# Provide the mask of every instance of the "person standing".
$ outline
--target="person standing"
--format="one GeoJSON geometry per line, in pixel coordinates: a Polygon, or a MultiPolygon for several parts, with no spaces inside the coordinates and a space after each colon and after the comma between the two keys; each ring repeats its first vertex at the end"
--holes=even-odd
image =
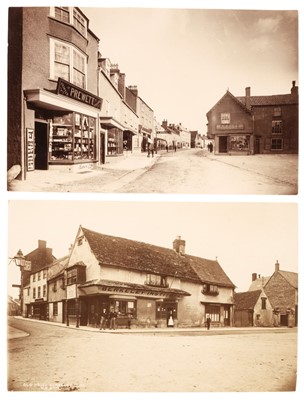
{"type": "Polygon", "coordinates": [[[107,316],[107,315],[105,308],[101,314],[100,323],[100,330],[105,330],[107,326],[108,317],[107,316]]]}
{"type": "Polygon", "coordinates": [[[211,322],[211,320],[209,316],[207,318],[207,330],[210,330],[211,322]]]}
{"type": "Polygon", "coordinates": [[[110,316],[109,314],[110,320],[110,329],[111,329],[115,330],[116,328],[116,322],[117,314],[113,308],[110,312],[110,316]]]}

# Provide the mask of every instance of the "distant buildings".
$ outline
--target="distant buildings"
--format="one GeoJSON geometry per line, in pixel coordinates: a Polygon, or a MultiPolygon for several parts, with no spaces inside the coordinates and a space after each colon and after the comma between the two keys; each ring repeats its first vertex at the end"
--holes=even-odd
{"type": "Polygon", "coordinates": [[[290,94],[262,96],[251,96],[249,87],[246,88],[245,95],[236,97],[228,91],[212,108],[207,114],[208,125],[207,132],[208,138],[213,139],[215,144],[214,150],[215,154],[243,154],[247,155],[258,154],[271,154],[298,153],[298,88],[293,80],[290,94]]]}

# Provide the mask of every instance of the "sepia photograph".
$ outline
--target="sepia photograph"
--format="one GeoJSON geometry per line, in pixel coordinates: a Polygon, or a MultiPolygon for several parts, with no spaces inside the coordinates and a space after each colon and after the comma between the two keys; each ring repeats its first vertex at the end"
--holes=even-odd
{"type": "Polygon", "coordinates": [[[135,1],[128,0],[68,1],[64,4],[5,0],[1,2],[2,88],[4,132],[0,187],[2,279],[2,351],[1,398],[15,399],[66,395],[117,400],[119,395],[128,400],[157,397],[168,400],[180,398],[233,400],[244,397],[270,400],[302,398],[304,393],[303,304],[301,293],[303,260],[303,141],[300,134],[302,124],[302,78],[303,6],[298,0],[279,2],[269,0],[250,2],[213,0],[135,1]]]}
{"type": "Polygon", "coordinates": [[[8,391],[147,392],[291,392],[296,391],[298,318],[298,206],[293,203],[229,203],[133,202],[16,200],[9,202],[8,265],[8,391]],[[29,225],[31,231],[23,235],[29,225]]]}
{"type": "Polygon", "coordinates": [[[185,194],[294,195],[298,193],[299,108],[298,39],[298,10],[269,10],[130,7],[11,7],[7,8],[8,26],[8,109],[7,185],[8,191],[27,192],[153,193],[185,194]]]}

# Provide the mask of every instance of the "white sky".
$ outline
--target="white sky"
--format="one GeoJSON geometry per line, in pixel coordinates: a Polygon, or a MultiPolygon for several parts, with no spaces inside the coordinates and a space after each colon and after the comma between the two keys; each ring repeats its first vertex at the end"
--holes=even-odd
{"type": "Polygon", "coordinates": [[[289,93],[294,79],[298,85],[297,11],[255,10],[239,10],[199,9],[200,2],[196,2],[198,9],[169,8],[93,8],[81,8],[88,17],[90,29],[100,38],[100,51],[103,57],[109,58],[112,63],[118,63],[121,71],[126,74],[126,85],[137,85],[141,97],[154,110],[158,123],[165,119],[173,123],[182,123],[186,128],[206,133],[206,114],[225,93],[228,88],[235,96],[244,96],[246,86],[251,87],[251,95],[265,95],[289,93]]]}
{"type": "MultiPolygon", "coordinates": [[[[25,255],[38,247],[38,240],[47,240],[47,246],[53,248],[53,254],[58,258],[67,254],[69,246],[74,241],[79,225],[101,233],[132,239],[172,249],[172,242],[178,234],[186,241],[186,253],[209,259],[217,258],[224,270],[240,291],[248,290],[253,272],[266,276],[271,275],[274,271],[274,264],[278,258],[282,269],[297,272],[298,262],[298,252],[297,205],[293,203],[214,203],[159,201],[154,202],[140,201],[86,201],[11,200],[9,204],[8,256],[13,257],[20,248],[25,255]]],[[[19,283],[18,269],[13,262],[9,266],[9,283],[19,283]]]]}

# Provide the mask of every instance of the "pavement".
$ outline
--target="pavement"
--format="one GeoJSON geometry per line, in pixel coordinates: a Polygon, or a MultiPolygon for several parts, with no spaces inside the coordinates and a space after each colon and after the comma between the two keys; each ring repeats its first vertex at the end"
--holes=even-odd
{"type": "Polygon", "coordinates": [[[101,165],[97,165],[92,169],[85,170],[80,172],[75,172],[71,170],[57,168],[46,170],[36,170],[27,172],[25,181],[21,181],[16,179],[9,184],[8,190],[13,191],[39,191],[55,185],[62,185],[69,182],[74,182],[87,179],[95,176],[106,177],[108,174],[112,184],[115,179],[118,181],[129,176],[130,174],[130,180],[139,176],[150,168],[156,163],[160,156],[160,154],[155,154],[154,157],[148,157],[146,153],[125,153],[121,156],[113,157],[108,157],[105,164],[101,165]],[[117,172],[120,171],[119,176],[113,176],[113,172],[117,172]]]}
{"type": "MultiPolygon", "coordinates": [[[[73,325],[68,326],[62,323],[26,318],[20,317],[13,317],[13,318],[37,324],[46,324],[68,329],[85,331],[94,333],[107,334],[158,334],[170,334],[168,335],[177,334],[203,334],[223,334],[227,333],[234,334],[251,331],[251,333],[258,332],[274,332],[274,330],[286,331],[292,329],[285,327],[211,327],[210,331],[203,327],[193,327],[181,328],[177,327],[169,328],[132,328],[134,329],[119,328],[112,330],[108,329],[100,331],[98,327],[82,326],[77,327],[73,325]]],[[[8,324],[8,340],[29,336],[27,332],[15,328],[8,324]]]]}

